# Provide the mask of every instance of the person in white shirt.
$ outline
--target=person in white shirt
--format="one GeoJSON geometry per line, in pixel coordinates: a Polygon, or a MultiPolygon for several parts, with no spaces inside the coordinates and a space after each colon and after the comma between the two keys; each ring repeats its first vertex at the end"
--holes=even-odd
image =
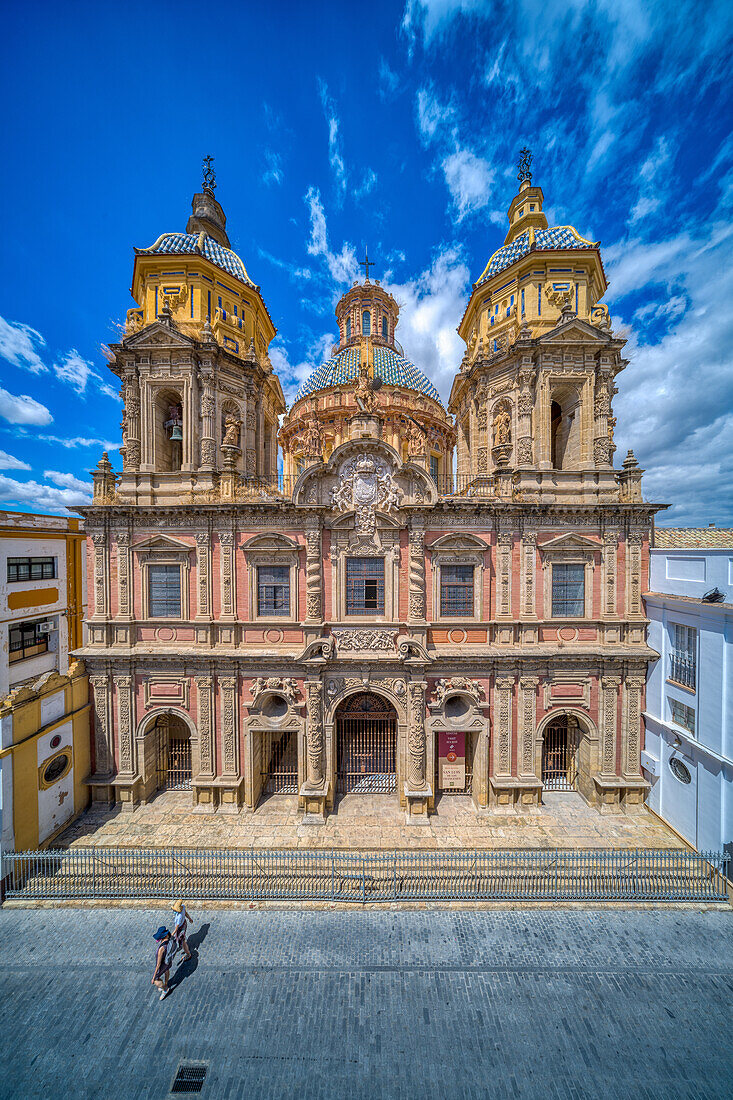
{"type": "Polygon", "coordinates": [[[187,910],[183,901],[179,900],[174,903],[172,908],[176,914],[173,926],[173,936],[176,941],[184,950],[186,961],[192,957],[187,940],[186,935],[187,924],[193,920],[187,910]]]}

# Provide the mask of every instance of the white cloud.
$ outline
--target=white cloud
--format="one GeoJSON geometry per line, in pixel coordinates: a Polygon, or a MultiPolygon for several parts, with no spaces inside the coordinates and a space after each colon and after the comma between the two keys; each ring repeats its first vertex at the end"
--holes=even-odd
{"type": "Polygon", "coordinates": [[[0,416],[11,423],[17,424],[43,426],[53,422],[53,417],[50,412],[45,406],[28,395],[14,395],[4,389],[0,388],[0,416]]]}
{"type": "Polygon", "coordinates": [[[29,326],[16,322],[9,322],[0,316],[0,356],[15,366],[37,373],[47,372],[48,368],[41,358],[37,349],[45,347],[45,341],[41,334],[29,326]]]}
{"type": "Polygon", "coordinates": [[[334,103],[330,96],[325,82],[319,80],[319,92],[328,130],[329,161],[334,174],[337,192],[342,202],[347,184],[347,170],[342,150],[339,130],[340,124],[334,103]]]}
{"type": "Polygon", "coordinates": [[[30,465],[0,449],[0,470],[20,470],[31,471],[30,465]]]}
{"type": "Polygon", "coordinates": [[[44,470],[43,477],[57,486],[63,488],[68,489],[91,496],[92,490],[92,482],[78,479],[75,475],[68,473],[51,470],[44,470]]]}
{"type": "Polygon", "coordinates": [[[266,167],[262,177],[263,181],[267,184],[281,184],[284,176],[282,165],[282,159],[280,155],[277,151],[270,149],[266,149],[264,154],[266,167]]]}
{"type": "Polygon", "coordinates": [[[353,198],[360,199],[371,193],[377,182],[377,174],[371,169],[366,169],[362,176],[361,182],[353,191],[353,198]]]}
{"type": "Polygon", "coordinates": [[[83,492],[72,488],[57,488],[34,481],[20,482],[0,474],[0,502],[5,506],[30,506],[33,511],[65,514],[77,505],[89,504],[91,498],[91,490],[83,492]]]}
{"type": "Polygon", "coordinates": [[[397,74],[389,65],[384,57],[380,57],[379,70],[379,94],[381,99],[388,101],[393,98],[399,87],[399,78],[397,74]]]}
{"type": "Polygon", "coordinates": [[[59,361],[54,364],[54,368],[57,378],[63,382],[70,385],[78,394],[84,394],[90,377],[92,377],[101,382],[100,376],[95,372],[91,363],[81,357],[76,349],[70,349],[59,361]]]}
{"type": "Polygon", "coordinates": [[[665,135],[660,135],[655,143],[654,149],[644,162],[639,172],[640,185],[638,198],[631,212],[629,221],[633,223],[648,217],[659,209],[667,196],[668,190],[661,177],[668,180],[673,151],[671,142],[665,135]]]}
{"type": "Polygon", "coordinates": [[[443,160],[442,166],[446,182],[456,209],[459,223],[467,215],[483,208],[488,204],[494,173],[485,160],[467,149],[458,149],[443,160]]]}
{"type": "Polygon", "coordinates": [[[442,138],[454,142],[456,135],[456,111],[453,104],[441,102],[432,87],[423,87],[418,90],[416,102],[418,130],[424,144],[429,145],[442,138]]]}
{"type": "Polygon", "coordinates": [[[295,281],[311,278],[311,271],[307,268],[299,267],[281,259],[273,255],[262,248],[258,248],[259,255],[274,266],[284,271],[295,281]]]}
{"type": "Polygon", "coordinates": [[[328,359],[337,336],[336,332],[326,332],[310,340],[304,358],[296,363],[291,363],[285,341],[279,335],[270,346],[269,353],[274,370],[279,376],[288,406],[293,403],[300,383],[310,376],[314,369],[328,359]]]}
{"type": "Polygon", "coordinates": [[[37,438],[42,441],[57,444],[67,449],[86,448],[98,448],[109,452],[118,450],[122,442],[114,442],[92,437],[82,437],[78,436],[60,437],[53,435],[39,435],[37,438]]]}
{"type": "Polygon", "coordinates": [[[320,194],[316,188],[310,187],[305,197],[310,212],[311,236],[306,248],[310,255],[323,257],[329,273],[334,282],[341,284],[353,282],[358,276],[359,268],[354,247],[344,242],[340,253],[334,253],[329,249],[325,213],[320,194]]]}
{"type": "Polygon", "coordinates": [[[403,15],[401,27],[408,41],[408,51],[412,54],[418,37],[421,36],[427,46],[435,35],[443,31],[456,15],[476,13],[484,10],[488,16],[492,10],[485,0],[407,0],[403,15]]]}

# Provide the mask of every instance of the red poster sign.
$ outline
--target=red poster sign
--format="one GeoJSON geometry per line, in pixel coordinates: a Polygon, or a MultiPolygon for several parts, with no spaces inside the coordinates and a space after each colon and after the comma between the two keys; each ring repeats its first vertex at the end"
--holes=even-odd
{"type": "Polygon", "coordinates": [[[440,789],[448,790],[453,789],[462,791],[465,787],[465,731],[438,731],[438,745],[439,785],[440,789]]]}

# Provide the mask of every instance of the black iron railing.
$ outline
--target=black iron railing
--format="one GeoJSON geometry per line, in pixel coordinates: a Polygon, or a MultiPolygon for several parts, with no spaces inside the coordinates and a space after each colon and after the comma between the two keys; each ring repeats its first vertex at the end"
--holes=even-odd
{"type": "Polygon", "coordinates": [[[6,897],[26,900],[167,899],[183,896],[192,900],[277,900],[353,902],[418,901],[598,901],[711,902],[728,900],[728,863],[722,854],[672,850],[472,850],[359,852],[327,850],[213,850],[75,848],[5,854],[3,861],[6,897]]]}
{"type": "Polygon", "coordinates": [[[670,668],[669,679],[686,687],[693,689],[696,687],[696,661],[688,655],[674,652],[670,656],[670,668]]]}

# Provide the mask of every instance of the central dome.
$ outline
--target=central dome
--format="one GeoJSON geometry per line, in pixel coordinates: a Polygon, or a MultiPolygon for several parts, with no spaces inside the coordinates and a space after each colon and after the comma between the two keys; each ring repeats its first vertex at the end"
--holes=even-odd
{"type": "MultiPolygon", "coordinates": [[[[384,384],[407,388],[426,395],[442,404],[437,390],[419,368],[391,347],[373,344],[369,349],[374,378],[382,378],[384,384]]],[[[316,368],[308,378],[302,382],[297,393],[296,402],[315,391],[357,381],[363,356],[362,345],[359,343],[339,351],[331,358],[316,368]]]]}

